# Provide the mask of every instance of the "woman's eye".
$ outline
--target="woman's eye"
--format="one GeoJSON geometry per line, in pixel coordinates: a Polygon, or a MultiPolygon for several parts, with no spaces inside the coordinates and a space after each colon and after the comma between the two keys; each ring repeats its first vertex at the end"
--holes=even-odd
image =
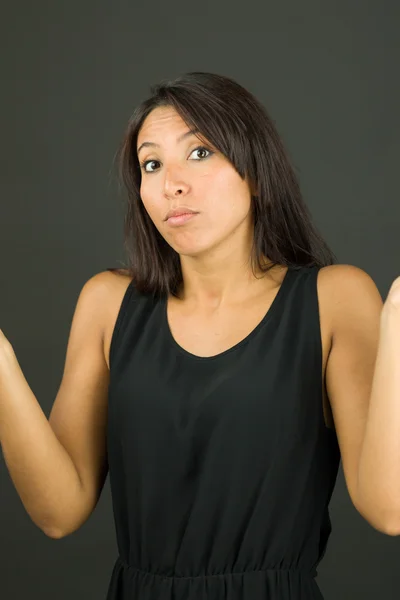
{"type": "MultiPolygon", "coordinates": [[[[191,157],[193,154],[197,153],[197,157],[195,157],[195,160],[201,160],[207,158],[214,153],[206,147],[201,146],[194,149],[189,156],[191,157]]],[[[141,163],[140,165],[143,170],[148,173],[154,172],[158,167],[160,161],[154,159],[152,160],[147,160],[141,163]]]]}
{"type": "Polygon", "coordinates": [[[198,147],[194,149],[190,156],[194,153],[203,153],[203,156],[201,156],[197,155],[197,159],[201,159],[206,158],[213,153],[205,147],[198,147]],[[204,153],[209,153],[205,156],[204,157],[204,153]]]}
{"type": "Polygon", "coordinates": [[[154,165],[154,163],[158,163],[160,161],[154,160],[150,160],[142,163],[141,166],[146,172],[154,172],[150,169],[147,168],[151,165],[155,166],[154,165]]]}

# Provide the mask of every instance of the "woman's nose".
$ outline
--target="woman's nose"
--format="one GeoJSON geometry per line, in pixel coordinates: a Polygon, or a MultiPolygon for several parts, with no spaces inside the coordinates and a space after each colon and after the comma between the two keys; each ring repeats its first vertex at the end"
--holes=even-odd
{"type": "Polygon", "coordinates": [[[166,174],[164,184],[164,192],[166,196],[173,197],[186,194],[189,188],[189,184],[183,180],[182,175],[178,172],[168,171],[166,174]]]}

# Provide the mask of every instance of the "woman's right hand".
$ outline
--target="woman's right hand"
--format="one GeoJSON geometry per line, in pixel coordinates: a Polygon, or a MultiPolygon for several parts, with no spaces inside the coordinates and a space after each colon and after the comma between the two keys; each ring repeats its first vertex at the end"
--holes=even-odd
{"type": "Polygon", "coordinates": [[[14,352],[13,348],[10,342],[6,337],[1,329],[0,330],[0,360],[4,358],[2,357],[7,357],[14,352]]]}
{"type": "Polygon", "coordinates": [[[385,328],[389,328],[396,337],[400,334],[400,276],[398,276],[392,283],[382,309],[381,318],[382,323],[385,328]]]}
{"type": "Polygon", "coordinates": [[[16,358],[15,353],[13,348],[10,342],[0,328],[0,376],[3,369],[9,368],[9,366],[16,362],[16,358]]]}
{"type": "Polygon", "coordinates": [[[388,295],[385,302],[385,306],[387,306],[386,310],[392,310],[400,312],[400,276],[398,276],[393,282],[389,290],[388,295]]]}

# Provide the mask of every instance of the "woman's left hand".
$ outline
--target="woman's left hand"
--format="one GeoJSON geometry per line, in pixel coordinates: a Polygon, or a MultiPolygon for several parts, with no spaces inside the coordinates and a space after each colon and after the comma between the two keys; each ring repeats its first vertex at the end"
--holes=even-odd
{"type": "Polygon", "coordinates": [[[396,314],[400,317],[400,275],[393,282],[390,288],[386,299],[383,306],[383,312],[384,314],[388,313],[392,313],[396,314]]]}

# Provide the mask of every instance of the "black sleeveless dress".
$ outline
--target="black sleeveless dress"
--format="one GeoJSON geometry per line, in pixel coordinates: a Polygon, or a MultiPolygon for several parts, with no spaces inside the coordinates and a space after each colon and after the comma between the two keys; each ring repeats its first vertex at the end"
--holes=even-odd
{"type": "Polygon", "coordinates": [[[188,353],[175,342],[169,328],[166,313],[166,301],[137,293],[133,280],[126,290],[114,329],[110,350],[110,381],[107,443],[110,481],[119,554],[112,571],[107,600],[317,600],[323,598],[315,579],[318,565],[325,552],[331,528],[328,506],[337,477],[340,455],[336,434],[324,424],[322,392],[322,351],[317,290],[318,267],[289,268],[272,305],[259,325],[241,342],[219,355],[203,358],[188,353]]]}

